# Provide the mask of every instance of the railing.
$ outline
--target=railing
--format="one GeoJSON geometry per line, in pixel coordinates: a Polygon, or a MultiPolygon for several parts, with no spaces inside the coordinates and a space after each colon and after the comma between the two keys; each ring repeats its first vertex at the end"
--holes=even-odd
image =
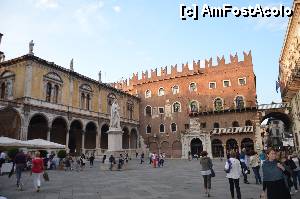
{"type": "Polygon", "coordinates": [[[262,104],[257,106],[258,108],[258,110],[275,109],[288,108],[290,107],[290,103],[286,102],[282,102],[284,103],[278,103],[266,104],[262,104]]]}

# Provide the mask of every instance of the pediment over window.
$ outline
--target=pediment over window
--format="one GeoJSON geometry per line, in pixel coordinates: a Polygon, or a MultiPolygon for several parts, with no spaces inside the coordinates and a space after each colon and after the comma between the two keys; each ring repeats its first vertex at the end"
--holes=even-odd
{"type": "Polygon", "coordinates": [[[82,84],[80,87],[80,89],[88,92],[93,92],[92,87],[90,85],[86,84],[82,84]]]}
{"type": "Polygon", "coordinates": [[[61,84],[63,83],[62,79],[59,75],[54,72],[49,72],[48,74],[44,75],[44,79],[48,80],[52,81],[51,80],[61,84]]]}
{"type": "Polygon", "coordinates": [[[9,71],[5,71],[1,74],[0,78],[7,78],[15,76],[15,74],[13,72],[9,71]]]}

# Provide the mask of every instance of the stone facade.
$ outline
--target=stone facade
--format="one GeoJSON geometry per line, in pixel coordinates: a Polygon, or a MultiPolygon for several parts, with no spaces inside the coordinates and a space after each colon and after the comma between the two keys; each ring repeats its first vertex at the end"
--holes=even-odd
{"type": "Polygon", "coordinates": [[[121,126],[124,132],[123,137],[123,148],[128,150],[134,151],[139,148],[140,144],[139,139],[139,98],[112,87],[99,81],[96,81],[65,68],[56,65],[33,55],[28,54],[21,57],[6,61],[0,63],[0,135],[11,137],[24,140],[28,139],[41,138],[57,142],[66,145],[71,152],[84,152],[88,150],[96,151],[100,154],[107,149],[107,132],[109,125],[110,105],[116,97],[120,106],[121,126]]]}
{"type": "Polygon", "coordinates": [[[299,150],[300,136],[300,108],[299,104],[300,100],[300,71],[299,73],[300,65],[300,0],[294,0],[293,7],[294,14],[289,20],[288,28],[287,28],[285,37],[282,49],[279,62],[279,81],[282,97],[282,101],[286,102],[290,102],[291,106],[292,127],[292,131],[294,134],[294,140],[296,148],[299,150]]]}
{"type": "MultiPolygon", "coordinates": [[[[200,123],[200,130],[196,128],[192,129],[190,118],[192,113],[210,112],[212,113],[227,110],[243,109],[247,107],[256,107],[256,82],[253,68],[251,51],[248,53],[243,52],[243,61],[239,60],[237,54],[233,56],[231,54],[229,63],[225,63],[224,55],[222,58],[217,57],[217,65],[213,65],[212,58],[205,60],[204,66],[200,66],[200,61],[193,61],[191,68],[188,64],[183,64],[181,71],[177,70],[177,65],[171,67],[171,72],[167,68],[161,68],[160,75],[157,74],[157,69],[151,70],[151,74],[147,71],[142,73],[142,78],[139,80],[137,72],[128,80],[116,83],[112,86],[123,90],[132,94],[136,94],[141,98],[140,107],[140,132],[146,144],[152,152],[165,152],[168,157],[186,157],[192,140],[199,138],[203,145],[203,148],[211,152],[210,145],[210,131],[208,131],[217,120],[210,116],[205,117],[207,127],[202,128],[200,123]]],[[[239,117],[237,112],[236,116],[228,114],[223,114],[224,118],[219,120],[229,121],[229,124],[220,123],[220,127],[228,127],[239,117]]],[[[251,119],[251,113],[245,115],[245,120],[251,119]]],[[[254,136],[249,136],[253,140],[254,136]]],[[[244,121],[239,123],[243,125],[244,121]]]]}

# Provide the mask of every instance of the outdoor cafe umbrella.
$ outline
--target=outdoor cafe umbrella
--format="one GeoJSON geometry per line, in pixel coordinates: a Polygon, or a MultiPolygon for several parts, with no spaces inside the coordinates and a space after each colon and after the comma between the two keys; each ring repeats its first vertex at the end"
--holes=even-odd
{"type": "Polygon", "coordinates": [[[30,147],[32,146],[28,143],[25,142],[27,141],[23,141],[7,137],[5,137],[1,136],[0,139],[0,146],[7,147],[30,147]]]}
{"type": "Polygon", "coordinates": [[[30,140],[24,141],[28,144],[34,148],[38,148],[51,149],[64,149],[65,147],[65,145],[60,144],[46,140],[40,139],[32,139],[34,140],[30,140]]]}

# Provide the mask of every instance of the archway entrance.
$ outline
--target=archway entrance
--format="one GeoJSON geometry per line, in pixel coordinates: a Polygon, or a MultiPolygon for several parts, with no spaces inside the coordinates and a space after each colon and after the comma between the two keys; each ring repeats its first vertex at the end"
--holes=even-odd
{"type": "Polygon", "coordinates": [[[200,154],[203,150],[203,146],[201,140],[199,138],[195,138],[191,140],[191,146],[190,144],[191,148],[191,154],[193,155],[197,154],[199,156],[200,154]]]}
{"type": "Polygon", "coordinates": [[[40,115],[36,115],[31,118],[28,128],[28,135],[27,139],[29,140],[34,139],[38,139],[38,138],[42,139],[47,140],[48,125],[48,121],[47,120],[44,116],[40,115]]]}
{"type": "Polygon", "coordinates": [[[158,153],[159,152],[158,148],[158,144],[155,142],[151,142],[149,146],[149,149],[151,153],[158,153]]]}
{"type": "Polygon", "coordinates": [[[57,118],[52,122],[52,126],[50,132],[50,141],[65,145],[66,143],[67,126],[67,122],[62,118],[57,118]]]}
{"type": "Polygon", "coordinates": [[[20,137],[20,133],[21,121],[19,113],[15,110],[11,108],[7,108],[0,110],[0,136],[11,137],[9,138],[19,139],[20,137]]]}
{"type": "Polygon", "coordinates": [[[237,141],[234,139],[229,139],[228,141],[227,139],[226,146],[226,150],[228,151],[235,150],[239,151],[237,150],[239,149],[237,141]]]}
{"type": "Polygon", "coordinates": [[[108,134],[106,133],[109,129],[109,126],[106,124],[104,124],[101,128],[101,149],[108,149],[108,134]]]}
{"type": "Polygon", "coordinates": [[[248,151],[254,151],[254,143],[252,139],[248,138],[244,138],[241,142],[241,149],[245,148],[247,152],[248,151]]]}
{"type": "Polygon", "coordinates": [[[135,129],[132,129],[130,135],[130,148],[132,149],[136,149],[137,147],[137,143],[138,139],[137,132],[135,129]]]}
{"type": "Polygon", "coordinates": [[[123,128],[122,143],[122,148],[125,149],[129,149],[129,131],[127,127],[125,127],[123,128]]]}
{"type": "Polygon", "coordinates": [[[224,148],[221,140],[217,139],[214,139],[212,142],[212,153],[213,157],[224,157],[224,148]]]}
{"type": "Polygon", "coordinates": [[[85,143],[84,147],[87,149],[95,149],[96,147],[96,142],[97,128],[96,124],[94,122],[90,122],[86,125],[85,138],[85,143]]]}
{"type": "Polygon", "coordinates": [[[82,131],[83,133],[82,127],[83,129],[81,122],[77,120],[76,120],[71,123],[69,135],[69,145],[70,153],[80,154],[81,153],[82,145],[82,131]]]}
{"type": "Polygon", "coordinates": [[[175,158],[181,158],[182,156],[182,145],[180,141],[174,141],[172,147],[172,157],[175,158]]]}
{"type": "Polygon", "coordinates": [[[161,144],[161,151],[159,152],[163,153],[164,152],[165,153],[167,158],[169,158],[171,156],[170,151],[169,143],[167,141],[163,141],[161,144]]]}

